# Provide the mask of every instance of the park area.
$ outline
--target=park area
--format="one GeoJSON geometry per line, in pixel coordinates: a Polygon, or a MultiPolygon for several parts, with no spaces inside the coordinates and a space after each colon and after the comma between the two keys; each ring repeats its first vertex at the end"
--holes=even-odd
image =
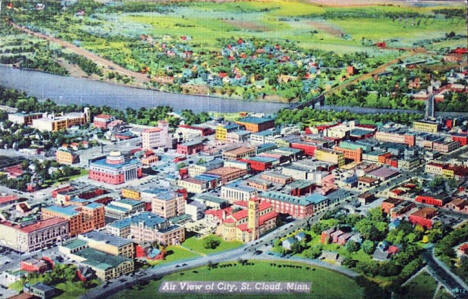
{"type": "MultiPolygon", "coordinates": [[[[121,299],[138,297],[143,298],[159,298],[162,296],[157,291],[162,281],[278,281],[312,282],[311,294],[289,294],[273,295],[269,294],[267,298],[332,298],[336,299],[341,298],[362,298],[364,293],[363,288],[354,280],[342,274],[329,270],[298,263],[286,262],[277,262],[255,261],[241,262],[237,261],[213,265],[210,265],[165,276],[162,280],[154,280],[145,285],[139,285],[135,286],[131,289],[120,292],[113,296],[114,299],[121,299]]],[[[201,295],[191,294],[183,297],[186,298],[219,298],[219,295],[201,295]]],[[[245,295],[236,295],[222,294],[223,298],[245,298],[245,295]]],[[[164,298],[180,297],[180,295],[174,295],[164,294],[164,298]]],[[[253,295],[252,298],[265,298],[265,295],[253,295]]]]}

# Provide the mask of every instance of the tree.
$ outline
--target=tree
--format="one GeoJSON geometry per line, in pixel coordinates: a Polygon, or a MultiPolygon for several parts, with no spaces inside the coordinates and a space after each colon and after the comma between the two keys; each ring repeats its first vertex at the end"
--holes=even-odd
{"type": "Polygon", "coordinates": [[[205,249],[214,249],[220,245],[221,241],[213,236],[209,236],[203,239],[203,245],[205,249]]]}
{"type": "Polygon", "coordinates": [[[316,246],[315,246],[308,249],[304,252],[305,257],[313,259],[318,258],[322,253],[322,246],[320,245],[316,246]]]}
{"type": "Polygon", "coordinates": [[[368,254],[373,254],[373,253],[375,249],[375,243],[370,240],[365,240],[362,244],[362,246],[361,246],[364,252],[368,254]]]}
{"type": "Polygon", "coordinates": [[[346,249],[350,252],[355,252],[359,250],[360,246],[360,244],[354,241],[351,240],[346,243],[346,249]]]}

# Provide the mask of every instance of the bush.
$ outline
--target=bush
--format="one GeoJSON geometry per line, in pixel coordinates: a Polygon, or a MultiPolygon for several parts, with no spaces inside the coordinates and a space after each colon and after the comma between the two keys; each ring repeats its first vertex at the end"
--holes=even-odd
{"type": "Polygon", "coordinates": [[[221,242],[216,238],[212,236],[210,236],[203,239],[203,245],[205,249],[214,249],[218,247],[219,246],[221,242]]]}

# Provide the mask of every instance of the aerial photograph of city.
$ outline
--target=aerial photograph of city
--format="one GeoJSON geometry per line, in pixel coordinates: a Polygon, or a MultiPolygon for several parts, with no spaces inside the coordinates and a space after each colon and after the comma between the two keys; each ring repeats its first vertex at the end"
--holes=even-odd
{"type": "Polygon", "coordinates": [[[0,0],[0,299],[151,299],[161,298],[216,299],[285,299],[306,298],[329,299],[468,299],[468,1],[462,0],[0,0]]]}

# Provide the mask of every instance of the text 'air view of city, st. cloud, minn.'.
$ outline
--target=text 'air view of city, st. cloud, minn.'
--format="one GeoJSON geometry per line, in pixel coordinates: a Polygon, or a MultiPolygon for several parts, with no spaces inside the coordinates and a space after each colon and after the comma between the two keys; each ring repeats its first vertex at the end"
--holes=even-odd
{"type": "Polygon", "coordinates": [[[216,1],[124,0],[0,0],[0,298],[115,298],[325,298],[468,299],[468,44],[467,5],[464,1],[424,0],[220,0],[216,1]]]}

